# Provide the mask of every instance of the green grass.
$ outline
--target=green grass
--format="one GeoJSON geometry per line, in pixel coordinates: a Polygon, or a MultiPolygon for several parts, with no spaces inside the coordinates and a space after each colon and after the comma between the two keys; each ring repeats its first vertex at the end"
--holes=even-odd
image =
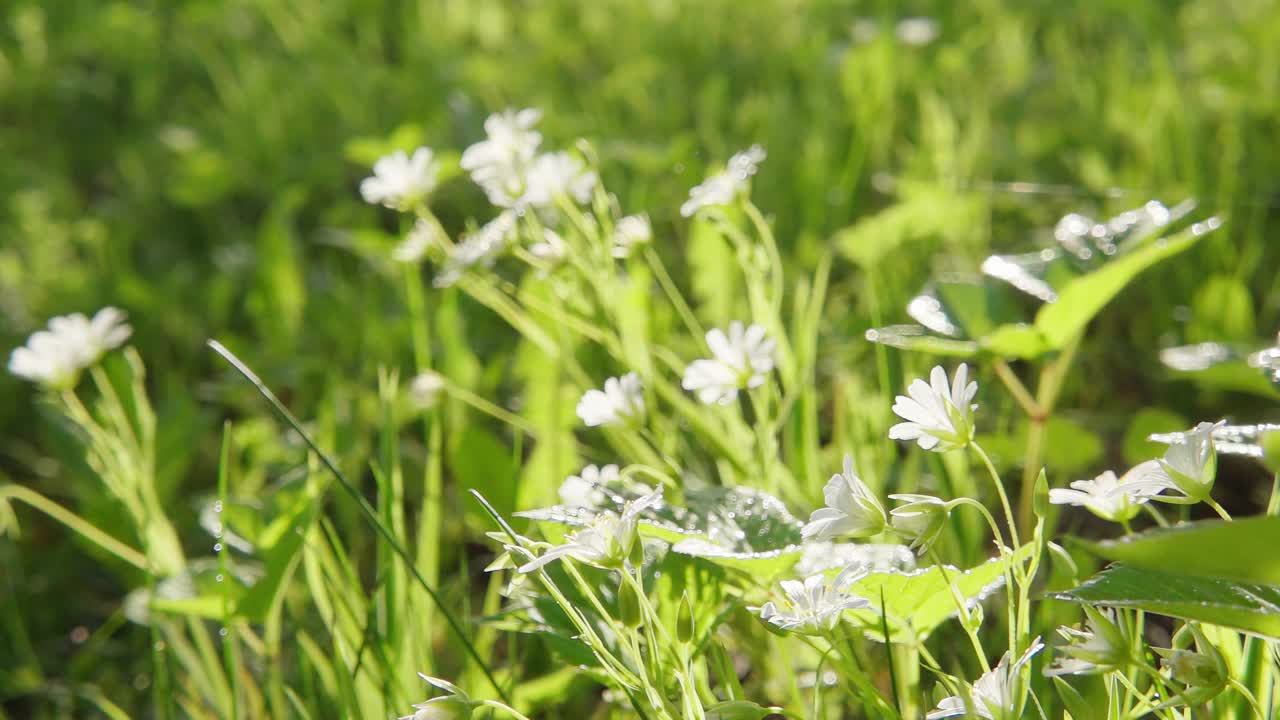
{"type": "MultiPolygon", "coordinates": [[[[160,580],[18,501],[0,507],[0,714],[11,716],[393,717],[430,694],[415,672],[453,679],[478,698],[506,698],[535,717],[609,716],[592,676],[562,669],[581,647],[509,630],[524,621],[502,614],[505,577],[483,573],[496,548],[482,533],[498,529],[466,491],[481,491],[501,515],[554,503],[560,482],[588,462],[678,462],[691,473],[769,489],[805,516],[847,451],[880,495],[927,487],[996,502],[973,457],[907,452],[886,440],[892,397],[934,361],[865,342],[866,329],[905,321],[904,305],[938,272],[974,270],[989,251],[1025,252],[1067,211],[1102,218],[1153,199],[1195,198],[1227,226],[1129,285],[1092,324],[1064,374],[1044,457],[1052,487],[1131,463],[1138,418],[1274,420],[1274,398],[1192,384],[1159,365],[1158,348],[1213,339],[1261,348],[1280,324],[1280,246],[1270,239],[1277,199],[1280,14],[1269,2],[899,3],[458,1],[16,2],[0,10],[0,344],[7,353],[54,315],[113,304],[128,310],[140,365],[117,353],[80,393],[112,437],[141,436],[118,474],[154,493],[137,523],[86,456],[86,438],[58,404],[9,374],[0,378],[0,481],[40,493],[158,565],[187,563],[217,606],[177,608],[148,627],[126,619],[124,598],[160,580]],[[612,306],[590,299],[590,286],[503,272],[512,284],[441,290],[385,258],[408,221],[360,201],[357,185],[381,150],[421,143],[452,154],[481,138],[484,117],[505,107],[541,107],[546,146],[567,148],[583,137],[621,209],[653,217],[658,257],[705,327],[770,315],[795,358],[773,403],[800,387],[774,456],[761,460],[750,423],[684,403],[667,355],[686,362],[704,350],[651,272],[638,265],[612,306]],[[678,217],[686,192],[734,152],[755,142],[769,150],[751,197],[768,219],[782,261],[745,274],[710,224],[678,217]],[[622,435],[582,430],[573,409],[582,391],[629,369],[668,375],[648,400],[665,408],[652,449],[622,435]],[[210,337],[228,346],[278,395],[368,505],[357,502],[244,381],[204,345],[210,337]],[[927,47],[853,40],[856,20],[877,17],[884,28],[911,14],[935,18],[941,35],[927,47]],[[450,379],[450,398],[423,419],[401,397],[413,373],[431,366],[450,379]],[[200,513],[220,500],[225,523],[257,548],[216,550],[200,513]],[[493,288],[519,300],[521,333],[495,308],[493,288]],[[475,407],[479,397],[519,417],[516,427],[475,407]],[[491,663],[498,689],[467,658],[468,644],[491,663]],[[245,597],[231,588],[227,562],[244,567],[245,597]],[[618,333],[618,348],[592,340],[599,330],[618,333]],[[447,628],[445,611],[466,626],[465,638],[447,628]],[[751,297],[778,281],[781,295],[751,297]]],[[[1028,423],[989,362],[979,362],[981,437],[1017,497],[1028,423]]],[[[430,209],[452,235],[492,216],[482,193],[460,173],[434,194],[430,209]]],[[[1223,461],[1221,499],[1235,515],[1264,511],[1272,483],[1254,464],[1223,461]]],[[[980,517],[961,514],[940,550],[947,562],[972,567],[991,554],[980,517]]],[[[717,677],[771,637],[739,610],[732,639],[706,656],[717,677]]],[[[784,658],[753,658],[773,670],[745,678],[746,698],[795,708],[784,658]]],[[[973,679],[978,663],[938,649],[968,642],[954,620],[931,641],[945,671],[973,679]]],[[[1240,646],[1236,670],[1265,677],[1269,660],[1259,644],[1240,646]]],[[[933,675],[896,656],[899,687],[932,687],[933,675]]],[[[1072,512],[1057,531],[1097,538],[1112,531],[1072,512]]],[[[1042,604],[1036,628],[1078,620],[1067,605],[1042,604]]],[[[1012,370],[1031,384],[1045,363],[1015,363],[1012,370]]],[[[858,649],[882,664],[883,645],[858,649]]],[[[1247,717],[1236,700],[1215,709],[1247,717]]]]}

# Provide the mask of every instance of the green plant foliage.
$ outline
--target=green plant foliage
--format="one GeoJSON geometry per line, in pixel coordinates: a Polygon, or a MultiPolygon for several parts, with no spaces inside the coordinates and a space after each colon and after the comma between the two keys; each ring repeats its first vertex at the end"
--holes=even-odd
{"type": "Polygon", "coordinates": [[[1050,596],[1060,600],[1122,608],[1129,608],[1235,628],[1265,637],[1280,639],[1280,586],[1241,582],[1218,578],[1168,573],[1117,564],[1070,590],[1054,593],[1050,596]]]}

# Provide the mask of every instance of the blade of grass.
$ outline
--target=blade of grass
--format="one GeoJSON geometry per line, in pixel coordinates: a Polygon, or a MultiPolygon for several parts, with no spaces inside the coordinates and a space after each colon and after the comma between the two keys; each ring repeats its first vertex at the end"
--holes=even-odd
{"type": "Polygon", "coordinates": [[[392,548],[430,597],[462,644],[470,657],[482,670],[486,678],[503,701],[510,703],[509,695],[498,683],[487,663],[482,659],[459,621],[442,601],[437,592],[426,580],[406,548],[398,542],[393,532],[384,524],[376,511],[329,457],[313,440],[299,422],[252,370],[228,349],[217,341],[210,339],[207,345],[223,358],[256,388],[277,414],[302,438],[357,505],[370,524],[392,548]]]}

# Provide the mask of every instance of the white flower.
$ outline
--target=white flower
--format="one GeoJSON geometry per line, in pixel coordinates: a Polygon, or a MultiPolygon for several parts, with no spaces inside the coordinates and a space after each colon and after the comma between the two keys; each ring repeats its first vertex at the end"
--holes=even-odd
{"type": "Polygon", "coordinates": [[[533,128],[541,118],[541,111],[534,109],[515,111],[509,109],[500,114],[491,114],[485,122],[486,139],[468,147],[461,157],[460,166],[469,172],[474,182],[481,187],[494,205],[506,208],[512,207],[525,192],[527,176],[542,139],[542,135],[533,128]]]}
{"type": "Polygon", "coordinates": [[[990,720],[1014,720],[1021,717],[1025,688],[1021,680],[1021,671],[1044,646],[1037,636],[1019,660],[1011,665],[1011,654],[1006,652],[996,667],[981,676],[966,693],[966,697],[952,696],[944,698],[935,709],[927,714],[926,720],[935,720],[972,714],[990,720]]]}
{"type": "Polygon", "coordinates": [[[617,258],[624,258],[629,257],[636,247],[647,244],[652,241],[652,229],[647,215],[639,214],[624,217],[620,219],[614,229],[613,246],[612,255],[617,258]]]}
{"type": "Polygon", "coordinates": [[[822,573],[809,576],[804,581],[790,580],[782,581],[781,586],[786,596],[781,609],[771,601],[759,607],[747,608],[759,614],[760,618],[782,630],[809,635],[819,635],[834,628],[845,611],[870,607],[869,600],[848,593],[843,590],[866,574],[864,566],[858,564],[847,567],[832,580],[822,573]]]}
{"type": "Polygon", "coordinates": [[[560,558],[569,557],[594,566],[608,569],[621,567],[632,552],[638,538],[637,527],[640,514],[647,509],[661,505],[663,489],[660,485],[655,491],[626,503],[620,516],[607,511],[596,516],[590,525],[565,537],[569,541],[553,548],[517,569],[519,573],[531,573],[560,558]]]}
{"type": "Polygon", "coordinates": [[[908,386],[908,396],[897,396],[892,410],[906,421],[890,427],[889,438],[901,440],[916,440],[921,448],[941,452],[963,447],[969,443],[973,436],[972,414],[978,405],[970,404],[978,389],[977,382],[968,382],[967,365],[962,363],[957,369],[949,387],[945,370],[939,365],[932,369],[929,384],[918,378],[908,386]]]}
{"type": "Polygon", "coordinates": [[[899,21],[895,29],[895,34],[899,41],[906,45],[915,46],[924,46],[934,41],[939,35],[938,23],[929,17],[911,17],[899,21]]]}
{"type": "Polygon", "coordinates": [[[695,392],[703,403],[728,405],[735,400],[739,389],[753,389],[762,385],[774,367],[773,353],[777,342],[767,337],[765,327],[755,324],[745,327],[742,322],[735,321],[730,324],[728,334],[718,328],[707,331],[706,340],[714,358],[693,361],[686,369],[682,382],[682,388],[695,392]]]}
{"type": "Polygon", "coordinates": [[[826,506],[812,513],[802,532],[803,538],[824,541],[844,536],[853,537],[864,537],[873,535],[883,530],[887,522],[885,511],[876,497],[855,472],[851,456],[845,455],[843,472],[832,476],[823,489],[826,506]]]}
{"type": "Polygon", "coordinates": [[[1119,480],[1113,471],[1105,471],[1092,480],[1081,480],[1070,482],[1070,489],[1055,488],[1049,490],[1049,500],[1051,504],[1083,506],[1101,518],[1114,522],[1124,522],[1133,518],[1140,510],[1139,506],[1150,499],[1150,493],[1140,491],[1131,483],[1119,480]]]}
{"type": "Polygon", "coordinates": [[[504,251],[516,236],[516,217],[513,212],[505,211],[457,244],[450,251],[442,269],[433,280],[435,287],[450,287],[469,269],[478,265],[489,266],[504,251]]]}
{"type": "Polygon", "coordinates": [[[618,378],[610,378],[606,380],[603,390],[592,389],[584,393],[577,406],[577,414],[588,427],[614,425],[642,417],[645,409],[642,385],[637,374],[633,372],[618,378]]]}
{"type": "MultiPolygon", "coordinates": [[[[585,467],[578,474],[567,477],[559,489],[558,493],[562,504],[569,507],[579,507],[593,509],[601,507],[608,498],[602,488],[619,481],[619,467],[614,464],[599,467],[593,464],[585,467]]],[[[652,491],[648,489],[645,494],[652,491]]]]}
{"type": "Polygon", "coordinates": [[[398,210],[410,210],[436,187],[439,168],[429,147],[419,147],[410,157],[403,151],[396,151],[377,160],[373,167],[373,175],[363,180],[360,186],[361,195],[368,204],[379,204],[398,210]]]}
{"type": "Polygon", "coordinates": [[[703,183],[692,188],[689,193],[689,198],[681,207],[681,216],[690,217],[702,208],[713,206],[730,204],[747,189],[747,181],[756,174],[759,164],[767,157],[764,149],[758,145],[753,146],[731,157],[724,171],[706,179],[703,183]]]}
{"type": "Polygon", "coordinates": [[[132,328],[126,323],[123,311],[113,307],[106,307],[98,311],[91,320],[81,313],[55,317],[48,322],[48,329],[39,331],[30,336],[25,346],[15,349],[10,357],[8,368],[15,375],[55,390],[68,389],[75,385],[81,371],[95,364],[107,352],[123,344],[131,336],[132,328]]]}
{"type": "Polygon", "coordinates": [[[567,152],[558,152],[541,155],[537,157],[527,173],[524,192],[518,199],[518,203],[540,208],[553,206],[556,196],[565,195],[579,203],[585,203],[589,201],[597,181],[596,173],[586,168],[582,161],[567,152]]]}
{"type": "Polygon", "coordinates": [[[560,235],[549,229],[543,228],[543,240],[530,245],[529,252],[536,258],[552,263],[557,263],[565,258],[567,251],[566,243],[560,235]]]}
{"type": "Polygon", "coordinates": [[[474,701],[459,687],[445,680],[435,678],[419,673],[422,679],[435,687],[448,693],[414,705],[416,712],[412,715],[402,717],[398,720],[464,720],[471,717],[475,709],[481,706],[481,703],[474,701]]]}
{"type": "Polygon", "coordinates": [[[1180,494],[1186,501],[1199,502],[1209,497],[1216,477],[1217,455],[1212,432],[1225,425],[1225,420],[1215,423],[1201,422],[1193,429],[1175,436],[1163,458],[1142,463],[1126,474],[1127,482],[1132,491],[1167,500],[1157,495],[1166,489],[1180,494]]]}
{"type": "Polygon", "coordinates": [[[415,264],[422,261],[432,246],[438,244],[440,233],[439,227],[433,223],[419,219],[404,239],[392,249],[391,256],[394,261],[406,264],[415,264]]]}
{"type": "Polygon", "coordinates": [[[1045,670],[1045,676],[1101,673],[1125,669],[1132,661],[1130,640],[1116,622],[1116,616],[1113,610],[1098,610],[1089,606],[1084,606],[1086,617],[1086,631],[1064,626],[1057,631],[1067,644],[1059,648],[1062,655],[1053,666],[1045,670]]]}
{"type": "Polygon", "coordinates": [[[437,403],[440,395],[447,385],[444,379],[439,373],[431,371],[425,371],[414,377],[409,385],[409,397],[414,406],[421,410],[426,410],[434,407],[437,403]]]}

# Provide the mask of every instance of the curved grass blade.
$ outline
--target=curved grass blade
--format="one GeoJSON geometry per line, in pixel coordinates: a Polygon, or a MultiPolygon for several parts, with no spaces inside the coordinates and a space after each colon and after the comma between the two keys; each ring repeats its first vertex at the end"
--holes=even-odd
{"type": "Polygon", "coordinates": [[[505,690],[500,686],[487,663],[483,660],[465,632],[461,623],[441,600],[437,592],[425,579],[408,551],[385,525],[378,514],[358,490],[343,474],[329,457],[315,442],[291,413],[253,371],[228,349],[216,340],[209,339],[206,344],[222,357],[256,388],[281,418],[299,435],[348,494],[357,504],[364,516],[400,558],[419,584],[428,594],[466,650],[471,659],[478,664],[486,678],[503,701],[510,704],[510,699],[505,690]]]}

